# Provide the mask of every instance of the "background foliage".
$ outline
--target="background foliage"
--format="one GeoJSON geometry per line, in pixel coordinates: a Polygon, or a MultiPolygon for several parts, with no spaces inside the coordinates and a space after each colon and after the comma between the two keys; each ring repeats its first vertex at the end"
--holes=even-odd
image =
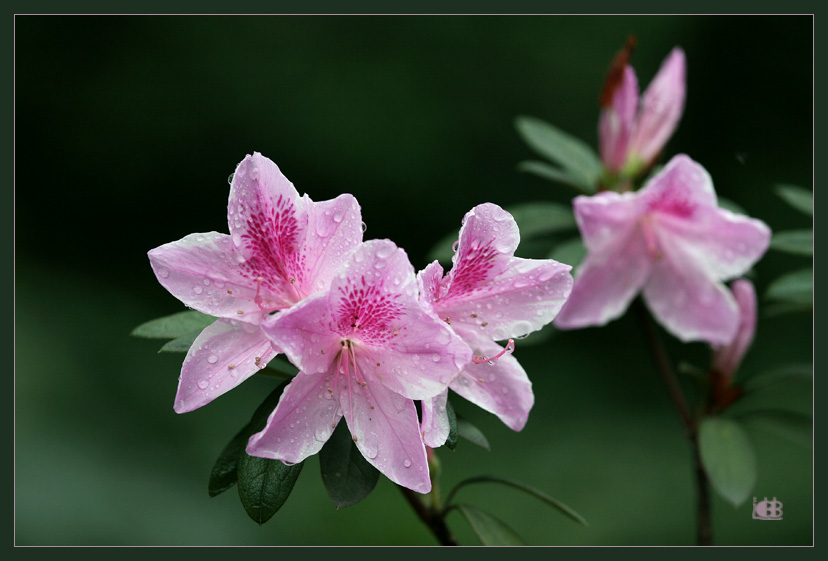
{"type": "MultiPolygon", "coordinates": [[[[778,230],[803,230],[811,224],[774,194],[777,183],[812,186],[812,18],[791,16],[595,17],[590,16],[90,17],[17,16],[15,20],[16,169],[15,202],[15,540],[18,545],[434,544],[395,488],[383,477],[367,501],[336,511],[325,492],[317,461],[311,458],[284,508],[263,527],[250,522],[233,492],[210,499],[206,487],[214,460],[277,382],[255,378],[206,407],[179,417],[171,407],[182,354],[156,354],[157,341],[128,338],[131,329],[144,321],[184,309],[155,281],[146,258],[147,250],[193,232],[226,231],[227,177],[244,155],[257,150],[274,160],[299,189],[318,201],[351,191],[361,204],[368,238],[390,238],[406,249],[419,269],[431,245],[456,227],[470,207],[489,200],[503,206],[541,199],[568,203],[566,190],[516,169],[517,163],[533,156],[512,127],[516,115],[535,115],[597,146],[598,99],[608,64],[631,32],[639,38],[632,64],[645,85],[673,45],[683,46],[688,58],[688,97],[684,117],[665,153],[686,152],[708,169],[719,193],[778,230]]],[[[461,440],[455,452],[440,451],[445,488],[470,475],[489,473],[519,479],[568,503],[591,522],[585,528],[515,491],[483,485],[462,489],[462,502],[480,506],[497,499],[499,515],[533,544],[576,545],[686,544],[694,539],[690,453],[679,422],[646,354],[634,318],[626,317],[605,328],[558,333],[545,346],[518,346],[517,355],[533,380],[537,401],[525,431],[513,434],[493,417],[457,399],[454,407],[486,432],[492,452],[461,440]]],[[[812,450],[756,427],[749,435],[756,445],[759,477],[754,494],[784,501],[783,522],[752,521],[750,500],[736,510],[716,497],[713,510],[716,544],[810,544],[812,540],[812,450]]],[[[799,313],[764,318],[740,374],[787,362],[808,362],[812,355],[811,315],[799,313]]],[[[808,264],[804,257],[770,251],[754,270],[758,294],[783,273],[808,264]]],[[[448,518],[462,544],[478,543],[457,512],[448,518]]],[[[684,357],[706,365],[707,348],[683,347],[684,357]]]]}

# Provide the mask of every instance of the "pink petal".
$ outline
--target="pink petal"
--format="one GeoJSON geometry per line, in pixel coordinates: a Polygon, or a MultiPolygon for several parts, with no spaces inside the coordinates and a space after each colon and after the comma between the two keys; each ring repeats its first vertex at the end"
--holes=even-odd
{"type": "Polygon", "coordinates": [[[247,453],[254,456],[278,460],[292,464],[298,463],[310,456],[319,452],[332,433],[342,416],[336,396],[331,392],[339,392],[333,385],[333,377],[328,375],[307,374],[301,371],[291,381],[286,388],[275,410],[270,416],[264,429],[250,438],[247,447],[247,453]]]}
{"type": "Polygon", "coordinates": [[[638,107],[639,99],[638,85],[634,70],[629,66],[625,66],[621,81],[613,94],[611,104],[602,110],[599,122],[599,130],[601,157],[604,164],[609,171],[614,172],[620,171],[626,163],[628,146],[638,107]]]}
{"type": "Polygon", "coordinates": [[[678,154],[671,159],[660,172],[653,176],[636,195],[640,212],[670,216],[686,219],[693,219],[696,210],[703,207],[716,207],[718,203],[712,180],[705,168],[684,154],[678,154]]]}
{"type": "Polygon", "coordinates": [[[465,215],[461,229],[457,249],[453,259],[453,266],[448,276],[448,288],[447,297],[453,297],[459,294],[465,294],[484,287],[493,278],[508,267],[509,261],[518,245],[520,237],[517,225],[510,213],[491,203],[485,203],[475,207],[465,215]]]}
{"type": "Polygon", "coordinates": [[[306,197],[305,205],[308,210],[308,222],[307,233],[301,248],[302,261],[306,272],[304,283],[300,288],[301,293],[308,295],[327,289],[337,271],[350,255],[362,242],[363,234],[360,207],[355,198],[349,194],[344,194],[332,200],[313,203],[306,197]]]}
{"type": "Polygon", "coordinates": [[[491,340],[503,340],[525,336],[551,322],[561,309],[569,295],[573,285],[570,266],[551,260],[535,260],[519,258],[512,258],[503,272],[489,280],[487,284],[470,293],[464,293],[454,297],[448,297],[433,304],[433,308],[442,320],[447,318],[453,328],[465,327],[491,340]]]}
{"type": "Polygon", "coordinates": [[[752,283],[746,279],[740,279],[733,282],[731,290],[739,309],[739,324],[736,335],[730,343],[716,350],[714,357],[713,366],[717,371],[730,377],[735,373],[745,354],[753,341],[757,319],[756,314],[756,294],[752,283]]]}
{"type": "Polygon", "coordinates": [[[574,213],[584,244],[590,252],[602,252],[617,244],[622,240],[630,236],[637,227],[636,221],[641,216],[643,208],[637,193],[628,192],[621,194],[611,191],[605,191],[593,196],[579,196],[574,199],[573,204],[574,213]]]}
{"type": "Polygon", "coordinates": [[[427,311],[433,311],[433,305],[442,295],[442,285],[444,270],[438,261],[433,261],[417,274],[417,278],[420,297],[420,302],[427,311]]]}
{"type": "Polygon", "coordinates": [[[629,147],[630,154],[637,157],[645,164],[650,164],[657,156],[675,130],[683,112],[685,99],[686,83],[685,57],[681,48],[675,48],[664,61],[660,69],[644,93],[638,118],[629,147]]]}
{"type": "Polygon", "coordinates": [[[681,245],[687,253],[693,254],[697,262],[701,263],[711,277],[721,280],[727,280],[744,274],[763,256],[770,243],[771,231],[762,221],[748,217],[734,214],[727,210],[713,207],[699,207],[694,214],[692,220],[683,220],[673,216],[659,217],[658,224],[659,235],[665,246],[681,245]]]}
{"type": "Polygon", "coordinates": [[[726,288],[705,272],[703,264],[699,263],[696,257],[686,252],[680,247],[671,247],[653,265],[651,274],[644,289],[644,299],[656,319],[670,332],[684,342],[701,340],[714,344],[725,344],[731,341],[735,335],[739,320],[738,308],[734,299],[726,288]]]}
{"type": "Polygon", "coordinates": [[[207,404],[219,396],[231,390],[264,367],[277,353],[258,326],[227,320],[219,320],[204,329],[194,342],[184,360],[175,401],[174,410],[178,413],[188,412],[207,404]]]}
{"type": "Polygon", "coordinates": [[[610,321],[619,317],[625,312],[629,304],[646,282],[652,266],[651,259],[640,229],[636,228],[617,240],[615,245],[604,251],[589,253],[576,274],[572,292],[554,322],[556,327],[563,329],[569,329],[603,325],[610,321]]]}
{"type": "Polygon", "coordinates": [[[161,285],[186,305],[204,313],[218,317],[232,318],[258,324],[262,315],[258,307],[253,301],[256,291],[256,285],[242,275],[239,269],[239,257],[229,235],[211,232],[202,234],[191,234],[180,240],[166,244],[152,250],[148,253],[151,265],[161,285]]]}
{"type": "Polygon", "coordinates": [[[421,493],[426,493],[431,490],[431,486],[425,448],[421,434],[417,412],[413,401],[385,388],[380,380],[369,376],[365,387],[352,382],[348,388],[344,377],[340,377],[340,401],[342,410],[357,446],[367,461],[395,483],[421,493]]]}
{"type": "Polygon", "coordinates": [[[319,293],[308,298],[289,309],[268,317],[263,322],[261,328],[266,337],[285,353],[290,362],[305,373],[323,375],[331,370],[331,365],[341,350],[341,337],[331,330],[332,323],[328,300],[328,293],[319,293]]]}
{"type": "Polygon", "coordinates": [[[446,391],[434,398],[421,401],[422,417],[421,428],[425,445],[432,448],[436,448],[441,446],[446,443],[450,430],[449,420],[446,412],[448,391],[446,391]]]}
{"type": "Polygon", "coordinates": [[[281,173],[275,163],[255,152],[239,164],[233,177],[228,204],[228,220],[233,242],[245,259],[240,265],[242,274],[254,281],[261,277],[263,291],[274,298],[276,302],[285,301],[293,303],[304,297],[294,288],[309,283],[300,256],[307,228],[306,199],[300,198],[295,188],[281,173]]]}
{"type": "MultiPolygon", "coordinates": [[[[450,386],[451,389],[469,401],[494,414],[513,430],[519,431],[524,427],[534,402],[532,385],[526,373],[515,358],[508,353],[496,359],[495,364],[483,363],[479,364],[471,363],[450,386]]],[[[486,357],[494,357],[504,349],[496,343],[474,336],[464,336],[465,340],[470,343],[475,355],[486,357]]],[[[465,330],[459,333],[465,335],[465,330]]]]}

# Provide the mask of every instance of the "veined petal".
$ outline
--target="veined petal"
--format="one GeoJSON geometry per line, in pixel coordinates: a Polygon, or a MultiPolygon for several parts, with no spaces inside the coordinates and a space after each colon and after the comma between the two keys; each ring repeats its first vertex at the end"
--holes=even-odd
{"type": "Polygon", "coordinates": [[[441,446],[446,443],[450,430],[448,416],[446,412],[448,391],[446,391],[434,398],[421,401],[422,417],[421,428],[425,445],[432,448],[436,448],[441,446]]]}
{"type": "Polygon", "coordinates": [[[360,208],[356,199],[351,194],[344,194],[332,200],[313,203],[305,195],[308,218],[307,233],[301,248],[303,266],[307,273],[304,278],[304,284],[299,289],[304,294],[309,295],[329,288],[332,279],[342,265],[362,242],[363,234],[360,208]]]}
{"type": "Polygon", "coordinates": [[[453,266],[448,276],[446,297],[454,297],[484,288],[489,281],[505,270],[518,245],[520,238],[517,225],[512,216],[497,205],[490,203],[485,203],[475,207],[465,215],[461,229],[457,249],[453,259],[453,266]]]}
{"type": "MultiPolygon", "coordinates": [[[[532,385],[526,373],[517,360],[511,354],[504,354],[498,358],[494,364],[484,362],[479,364],[471,363],[450,386],[451,390],[485,410],[495,414],[502,422],[515,431],[520,431],[524,426],[534,402],[532,385]]],[[[484,357],[495,357],[504,349],[500,345],[476,336],[468,336],[464,339],[470,343],[475,354],[484,357]]],[[[459,333],[464,334],[465,330],[459,333]]]]}
{"type": "Polygon", "coordinates": [[[319,452],[332,433],[342,416],[342,412],[338,403],[338,389],[333,386],[333,373],[322,375],[305,373],[300,371],[287,386],[276,408],[271,414],[264,429],[260,432],[253,435],[248,442],[247,453],[254,456],[278,460],[292,464],[298,463],[310,456],[319,452]]]}
{"type": "Polygon", "coordinates": [[[425,448],[421,434],[417,412],[413,401],[387,389],[380,380],[369,375],[366,379],[367,384],[362,386],[349,378],[340,377],[339,392],[341,407],[357,447],[369,463],[394,482],[420,493],[426,493],[431,490],[431,486],[425,448]]]}
{"type": "Polygon", "coordinates": [[[679,48],[675,48],[668,56],[644,93],[636,125],[629,146],[630,155],[638,158],[646,164],[650,164],[664,146],[674,131],[683,113],[686,87],[685,53],[679,48]]]}
{"type": "Polygon", "coordinates": [[[636,227],[636,221],[641,216],[643,208],[637,193],[628,192],[622,194],[612,191],[605,191],[593,196],[579,196],[574,199],[573,206],[575,216],[584,244],[590,252],[605,252],[629,236],[636,227]]]}
{"type": "Polygon", "coordinates": [[[174,406],[176,413],[189,412],[204,405],[237,386],[264,367],[278,352],[265,337],[258,326],[227,320],[218,320],[204,329],[194,342],[184,359],[174,406]]]}
{"type": "Polygon", "coordinates": [[[572,290],[571,266],[552,260],[534,260],[513,257],[504,271],[489,281],[486,286],[470,293],[444,299],[433,304],[434,310],[442,320],[447,318],[453,328],[460,327],[471,330],[491,340],[503,340],[522,337],[543,327],[555,318],[572,290]]]}
{"type": "Polygon", "coordinates": [[[259,278],[264,293],[275,298],[293,303],[305,296],[299,293],[295,286],[303,286],[308,282],[301,258],[301,249],[306,234],[308,218],[306,208],[307,200],[299,197],[298,193],[291,183],[284,177],[275,163],[257,152],[243,160],[237,167],[232,181],[228,205],[228,221],[233,242],[245,260],[240,264],[241,274],[255,281],[259,278]]]}
{"type": "Polygon", "coordinates": [[[639,104],[639,92],[637,80],[634,70],[628,65],[623,68],[620,81],[613,91],[610,104],[602,109],[599,121],[599,131],[601,158],[606,168],[612,172],[619,172],[626,164],[628,146],[639,104]]]}
{"type": "Polygon", "coordinates": [[[433,304],[439,300],[442,294],[443,278],[444,271],[439,262],[435,260],[424,269],[417,273],[417,278],[421,304],[426,311],[433,311],[433,304]]]}
{"type": "Polygon", "coordinates": [[[701,340],[714,344],[728,344],[735,335],[739,320],[738,308],[734,299],[725,286],[709,275],[695,257],[679,247],[671,247],[652,265],[652,272],[644,288],[644,299],[656,319],[669,331],[684,342],[701,340]]]}
{"type": "Polygon", "coordinates": [[[636,194],[640,212],[671,216],[679,218],[692,219],[696,210],[702,207],[718,207],[717,199],[712,180],[705,168],[684,154],[678,154],[671,159],[660,172],[653,176],[641,190],[636,194]]]}
{"type": "Polygon", "coordinates": [[[693,255],[696,262],[700,263],[711,277],[721,280],[727,280],[744,274],[761,258],[769,247],[771,232],[765,223],[757,219],[735,214],[725,209],[713,207],[700,207],[695,210],[691,221],[671,216],[659,216],[657,230],[666,252],[674,245],[682,245],[685,252],[693,255]]]}
{"type": "Polygon", "coordinates": [[[652,258],[639,228],[635,228],[625,238],[621,238],[611,252],[590,252],[576,274],[572,292],[554,322],[555,326],[564,329],[571,329],[592,326],[601,326],[623,314],[631,301],[645,284],[652,268],[652,258]]]}
{"type": "Polygon", "coordinates": [[[151,250],[148,254],[153,269],[160,284],[186,305],[204,313],[217,317],[231,318],[258,324],[263,314],[254,302],[256,284],[241,274],[239,267],[239,255],[236,251],[229,235],[210,232],[201,234],[191,234],[178,241],[169,243],[151,250]]]}

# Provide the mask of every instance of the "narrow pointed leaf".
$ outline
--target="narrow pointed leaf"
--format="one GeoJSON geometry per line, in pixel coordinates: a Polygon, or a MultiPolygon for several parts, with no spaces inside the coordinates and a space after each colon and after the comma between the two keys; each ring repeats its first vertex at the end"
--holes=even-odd
{"type": "Polygon", "coordinates": [[[458,415],[456,418],[458,436],[462,437],[471,442],[491,452],[491,450],[489,443],[485,436],[477,427],[458,415]]]}
{"type": "Polygon", "coordinates": [[[517,171],[522,172],[529,173],[545,179],[563,184],[573,188],[582,193],[587,194],[591,194],[595,192],[595,188],[584,180],[554,166],[545,162],[534,160],[527,160],[517,164],[517,171]]]}
{"type": "Polygon", "coordinates": [[[524,492],[548,504],[573,520],[585,526],[589,526],[584,517],[567,505],[561,502],[538,489],[518,481],[506,478],[485,475],[469,478],[458,483],[451,491],[447,497],[446,504],[450,504],[452,498],[462,487],[470,484],[481,483],[495,483],[511,487],[524,492]]]}
{"type": "Polygon", "coordinates": [[[775,233],[772,237],[770,243],[770,248],[776,250],[800,255],[809,256],[813,256],[813,230],[809,229],[792,230],[775,233]]]}
{"type": "Polygon", "coordinates": [[[812,304],[813,296],[813,268],[805,269],[788,273],[776,279],[771,283],[766,292],[766,298],[774,300],[778,300],[800,304],[812,304]]]}
{"type": "Polygon", "coordinates": [[[458,509],[469,524],[484,546],[514,546],[527,545],[525,541],[512,529],[500,520],[493,516],[483,511],[468,505],[457,505],[458,509]]]}
{"type": "Polygon", "coordinates": [[[238,477],[238,464],[241,457],[246,454],[246,446],[250,436],[264,428],[269,415],[275,408],[287,383],[287,381],[272,391],[254,413],[247,425],[241,429],[225,447],[220,454],[212,469],[208,485],[208,492],[211,497],[215,497],[236,484],[238,477]]]}
{"type": "Polygon", "coordinates": [[[586,256],[587,250],[580,237],[575,237],[557,244],[548,255],[548,257],[557,261],[571,266],[576,269],[586,256]]]}
{"type": "Polygon", "coordinates": [[[792,185],[778,185],[776,188],[776,193],[794,208],[813,217],[813,194],[808,190],[798,186],[792,185]]]}
{"type": "Polygon", "coordinates": [[[570,206],[552,202],[535,201],[510,206],[505,209],[513,216],[519,228],[521,241],[556,232],[572,230],[577,227],[573,211],[570,206]]]}
{"type": "Polygon", "coordinates": [[[446,407],[446,412],[449,423],[449,433],[446,442],[446,446],[455,451],[458,439],[458,430],[456,413],[451,402],[447,400],[446,407]]]}
{"type": "Polygon", "coordinates": [[[190,348],[202,330],[194,331],[167,342],[160,348],[158,352],[182,352],[186,353],[190,348]]]}
{"type": "Polygon", "coordinates": [[[787,364],[774,369],[757,374],[746,380],[742,387],[745,392],[752,392],[779,384],[812,384],[813,378],[813,366],[806,363],[804,364],[787,364]]]}
{"type": "Polygon", "coordinates": [[[813,444],[812,434],[813,420],[810,415],[782,410],[757,410],[749,413],[739,418],[747,425],[754,426],[768,430],[799,444],[808,446],[813,444]]]}
{"type": "Polygon", "coordinates": [[[130,334],[134,336],[148,338],[174,339],[188,334],[194,331],[199,331],[206,327],[215,321],[215,318],[196,311],[185,311],[149,321],[138,326],[130,334]]]}
{"type": "Polygon", "coordinates": [[[700,426],[698,443],[703,466],[710,480],[712,487],[726,500],[737,507],[748,498],[756,483],[757,471],[754,448],[741,425],[734,420],[715,417],[710,417],[703,420],[700,426]]]}
{"type": "Polygon", "coordinates": [[[280,461],[252,456],[245,453],[240,456],[238,467],[238,488],[240,498],[245,510],[252,520],[261,525],[271,518],[283,505],[289,496],[304,464],[304,462],[288,466],[280,461]]]}
{"type": "Polygon", "coordinates": [[[525,116],[516,118],[515,125],[518,132],[531,148],[541,155],[560,165],[563,169],[577,179],[579,183],[591,187],[593,192],[602,171],[602,166],[598,157],[587,144],[577,138],[566,133],[546,122],[536,118],[525,116]]]}
{"type": "Polygon", "coordinates": [[[379,472],[362,455],[356,446],[345,422],[340,422],[330,438],[321,449],[319,456],[321,476],[329,497],[337,508],[347,507],[358,503],[364,499],[374,490],[379,478],[379,472]]]}

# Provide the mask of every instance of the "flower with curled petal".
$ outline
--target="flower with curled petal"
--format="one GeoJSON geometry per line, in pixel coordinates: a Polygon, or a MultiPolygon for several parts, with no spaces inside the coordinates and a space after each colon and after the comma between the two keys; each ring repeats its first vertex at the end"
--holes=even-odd
{"type": "Polygon", "coordinates": [[[743,278],[734,281],[731,286],[731,291],[738,307],[739,313],[739,322],[737,331],[732,341],[728,344],[714,347],[713,362],[713,369],[717,372],[729,383],[742,361],[754,338],[757,319],[757,301],[754,286],[750,280],[743,278]]]}
{"type": "Polygon", "coordinates": [[[248,454],[295,464],[320,451],[343,416],[359,450],[366,460],[395,483],[421,493],[427,493],[431,487],[425,448],[420,431],[418,414],[413,400],[426,400],[440,394],[471,360],[471,351],[446,324],[424,311],[418,302],[416,276],[405,252],[387,240],[371,240],[357,249],[332,283],[330,290],[310,297],[292,308],[267,319],[262,326],[264,332],[300,370],[287,387],[264,429],[250,438],[247,448],[248,454]]]}
{"type": "Polygon", "coordinates": [[[622,315],[633,298],[641,291],[645,302],[656,319],[669,331],[683,341],[706,341],[715,345],[728,344],[734,339],[739,322],[739,310],[736,302],[722,282],[742,275],[763,255],[769,245],[770,230],[763,222],[719,208],[711,177],[703,167],[685,155],[677,155],[639,191],[622,193],[606,191],[590,197],[580,196],[574,200],[575,215],[588,255],[576,273],[572,294],[555,321],[557,328],[568,329],[602,325],[622,315]]]}
{"type": "Polygon", "coordinates": [[[306,195],[301,196],[271,160],[255,152],[238,165],[232,179],[228,207],[229,235],[215,232],[189,235],[178,241],[163,245],[148,252],[151,265],[160,283],[187,306],[220,319],[203,329],[184,359],[174,406],[175,412],[184,413],[202,406],[235,387],[265,366],[278,352],[261,331],[260,325],[270,312],[287,308],[313,294],[328,288],[338,268],[362,241],[361,215],[358,203],[352,195],[344,194],[330,201],[314,202],[306,195]]]}
{"type": "MultiPolygon", "coordinates": [[[[571,267],[550,259],[542,260],[523,259],[513,256],[520,238],[517,224],[510,214],[495,204],[485,203],[475,207],[464,217],[451,269],[445,277],[441,266],[436,260],[418,274],[422,304],[448,325],[472,348],[475,358],[449,387],[467,400],[496,415],[513,430],[522,430],[534,401],[531,383],[524,370],[511,353],[514,345],[512,338],[521,338],[551,322],[562,307],[572,288],[571,267]],[[505,348],[495,342],[509,340],[505,348]]],[[[425,442],[432,447],[443,445],[448,435],[448,422],[445,411],[446,393],[431,401],[423,402],[423,426],[425,442]]]]}
{"type": "Polygon", "coordinates": [[[630,50],[622,52],[611,67],[602,96],[602,109],[599,121],[599,131],[601,158],[607,170],[612,173],[624,172],[631,177],[651,165],[674,131],[683,113],[686,87],[685,76],[685,57],[681,48],[675,48],[667,57],[656,75],[640,99],[637,79],[633,68],[626,64],[630,50]]]}

